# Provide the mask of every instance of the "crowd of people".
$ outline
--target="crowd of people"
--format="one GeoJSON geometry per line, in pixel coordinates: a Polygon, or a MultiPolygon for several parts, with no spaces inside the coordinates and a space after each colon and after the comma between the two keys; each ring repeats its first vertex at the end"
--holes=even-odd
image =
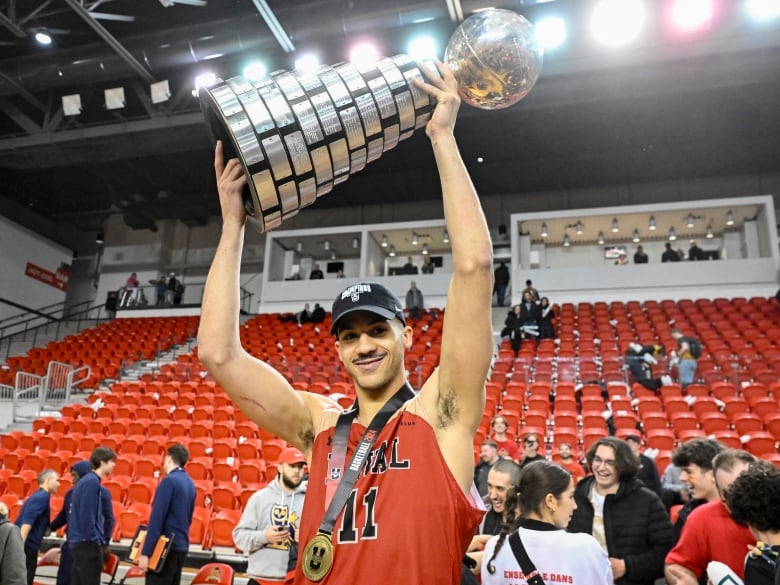
{"type": "MultiPolygon", "coordinates": [[[[538,290],[534,288],[531,280],[526,280],[526,287],[522,293],[522,302],[514,306],[507,314],[501,334],[501,338],[508,338],[516,355],[519,351],[523,340],[530,339],[537,341],[544,339],[553,339],[555,335],[555,310],[547,297],[540,297],[538,290]]],[[[498,297],[503,300],[504,291],[498,297]]],[[[498,267],[496,273],[502,268],[498,267]]]]}

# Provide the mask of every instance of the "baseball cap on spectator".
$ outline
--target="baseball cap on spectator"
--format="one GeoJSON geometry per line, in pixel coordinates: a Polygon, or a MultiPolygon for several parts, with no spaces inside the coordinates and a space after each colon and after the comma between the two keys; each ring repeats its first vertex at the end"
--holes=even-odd
{"type": "Polygon", "coordinates": [[[367,282],[352,285],[343,290],[332,304],[332,323],[331,334],[336,334],[338,330],[338,322],[344,316],[357,311],[366,311],[376,314],[385,319],[390,320],[397,317],[404,325],[406,323],[405,316],[399,299],[394,293],[379,283],[367,282]]]}
{"type": "Polygon", "coordinates": [[[292,447],[288,447],[281,452],[279,456],[278,462],[293,465],[301,463],[306,463],[306,459],[301,451],[297,449],[292,447]]]}

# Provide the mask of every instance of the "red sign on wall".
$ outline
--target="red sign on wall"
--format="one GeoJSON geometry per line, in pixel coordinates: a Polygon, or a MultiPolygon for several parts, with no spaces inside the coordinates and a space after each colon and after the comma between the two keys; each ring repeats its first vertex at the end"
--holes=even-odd
{"type": "Polygon", "coordinates": [[[43,268],[28,262],[25,271],[25,275],[59,289],[59,290],[66,291],[68,287],[69,273],[60,269],[53,273],[43,268]]]}

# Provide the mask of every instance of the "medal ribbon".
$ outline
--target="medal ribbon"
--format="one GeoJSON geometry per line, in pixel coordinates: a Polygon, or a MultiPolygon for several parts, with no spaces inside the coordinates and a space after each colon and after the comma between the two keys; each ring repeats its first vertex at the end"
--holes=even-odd
{"type": "Polygon", "coordinates": [[[356,400],[352,408],[340,415],[335,428],[326,496],[327,511],[319,529],[320,533],[331,535],[336,521],[344,506],[377,437],[392,415],[407,401],[416,395],[409,384],[405,383],[374,417],[364,432],[347,467],[343,468],[351,425],[358,413],[359,404],[356,400]],[[343,469],[340,481],[331,479],[333,469],[343,469]]]}

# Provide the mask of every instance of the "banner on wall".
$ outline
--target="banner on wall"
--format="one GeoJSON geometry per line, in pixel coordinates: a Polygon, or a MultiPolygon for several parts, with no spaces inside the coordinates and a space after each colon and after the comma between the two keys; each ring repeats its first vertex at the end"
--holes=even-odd
{"type": "Polygon", "coordinates": [[[66,291],[68,287],[69,273],[62,264],[55,273],[28,262],[25,271],[25,275],[29,277],[59,289],[59,290],[66,291]]]}

